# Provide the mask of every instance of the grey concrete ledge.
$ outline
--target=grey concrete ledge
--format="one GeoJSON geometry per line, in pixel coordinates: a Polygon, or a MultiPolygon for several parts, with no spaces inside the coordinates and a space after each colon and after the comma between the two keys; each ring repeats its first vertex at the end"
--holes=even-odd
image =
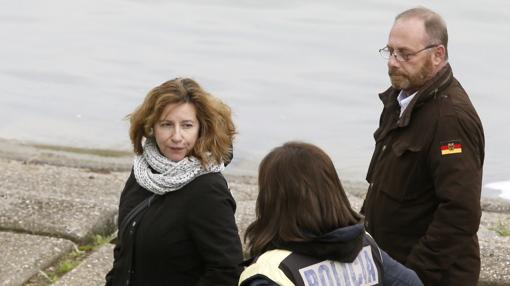
{"type": "Polygon", "coordinates": [[[64,199],[37,197],[30,195],[17,195],[0,191],[0,197],[2,202],[0,206],[0,228],[6,230],[64,238],[72,240],[76,242],[85,242],[92,234],[99,233],[112,233],[115,227],[113,219],[117,212],[115,207],[106,208],[100,205],[85,201],[77,202],[64,199]]]}
{"type": "Polygon", "coordinates": [[[63,150],[48,149],[37,147],[33,144],[29,143],[23,143],[18,141],[2,139],[0,137],[0,157],[2,158],[21,161],[34,164],[49,164],[59,166],[86,168],[100,172],[109,171],[129,171],[131,168],[133,156],[122,156],[118,157],[108,156],[102,156],[91,154],[82,154],[70,152],[63,150]]]}
{"type": "MultiPolygon", "coordinates": [[[[68,237],[78,241],[86,236],[87,230],[91,233],[99,231],[94,225],[112,225],[113,215],[116,211],[119,195],[131,167],[131,159],[125,161],[124,172],[111,172],[118,168],[95,159],[82,160],[81,156],[92,157],[88,155],[80,155],[66,154],[64,160],[61,155],[42,156],[37,148],[22,146],[21,152],[12,141],[7,148],[0,138],[0,166],[4,171],[0,173],[0,228],[8,227],[28,232],[39,231],[45,233],[43,226],[52,229],[46,234],[58,236],[63,233],[67,233],[68,237]],[[77,204],[76,211],[70,214],[64,214],[67,208],[74,208],[77,204]],[[86,223],[84,218],[92,215],[94,223],[86,223]],[[35,154],[37,160],[31,159],[26,155],[35,154]],[[10,158],[16,161],[9,161],[4,158],[10,158]],[[94,165],[85,162],[95,161],[94,165]],[[84,227],[80,230],[80,223],[84,227]],[[38,224],[36,218],[40,219],[38,224]]],[[[510,238],[497,235],[495,230],[499,227],[510,228],[510,204],[501,200],[483,198],[482,205],[484,210],[479,233],[482,263],[482,271],[479,285],[510,285],[509,263],[510,251],[510,238]]],[[[255,217],[255,201],[258,189],[256,177],[229,175],[227,171],[227,178],[233,195],[237,202],[236,220],[241,236],[255,217]]],[[[355,182],[344,180],[343,183],[352,206],[356,210],[360,209],[368,185],[363,182],[355,182]]],[[[100,268],[101,275],[102,280],[107,270],[100,268]]],[[[108,255],[96,254],[108,260],[108,255]]],[[[0,266],[6,263],[0,256],[0,266]]]]}
{"type": "Polygon", "coordinates": [[[53,285],[56,286],[73,286],[77,285],[84,286],[97,286],[105,284],[105,276],[112,267],[113,259],[113,244],[106,244],[98,249],[84,260],[80,264],[80,265],[65,275],[53,285]]]}
{"type": "Polygon", "coordinates": [[[51,265],[63,255],[69,252],[73,247],[73,243],[67,240],[56,238],[16,233],[8,232],[0,232],[0,243],[2,250],[0,260],[0,286],[16,286],[21,285],[42,269],[44,269],[51,265]]]}

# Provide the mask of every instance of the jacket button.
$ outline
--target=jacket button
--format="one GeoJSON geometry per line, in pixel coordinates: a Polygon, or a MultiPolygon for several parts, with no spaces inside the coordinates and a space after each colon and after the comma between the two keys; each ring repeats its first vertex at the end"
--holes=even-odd
{"type": "Polygon", "coordinates": [[[136,221],[134,221],[129,232],[130,235],[133,235],[135,230],[136,221]]]}

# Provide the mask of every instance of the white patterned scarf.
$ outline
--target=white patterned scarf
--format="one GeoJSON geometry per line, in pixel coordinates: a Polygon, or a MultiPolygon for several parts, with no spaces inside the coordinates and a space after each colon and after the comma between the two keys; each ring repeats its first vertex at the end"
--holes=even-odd
{"type": "Polygon", "coordinates": [[[178,162],[173,162],[160,153],[154,139],[148,138],[145,142],[143,148],[143,154],[135,157],[134,162],[134,174],[138,184],[149,191],[159,195],[178,190],[199,176],[204,174],[223,171],[225,167],[223,163],[219,164],[210,164],[204,168],[201,163],[196,157],[190,156],[186,157],[178,162]],[[152,170],[156,170],[155,174],[152,170]]]}

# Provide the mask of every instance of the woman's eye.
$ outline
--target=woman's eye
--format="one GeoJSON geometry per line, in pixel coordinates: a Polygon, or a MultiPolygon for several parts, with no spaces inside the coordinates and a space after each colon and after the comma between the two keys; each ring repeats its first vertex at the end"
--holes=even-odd
{"type": "Polygon", "coordinates": [[[188,129],[193,127],[193,124],[189,123],[185,124],[184,123],[183,128],[184,128],[188,129]]]}

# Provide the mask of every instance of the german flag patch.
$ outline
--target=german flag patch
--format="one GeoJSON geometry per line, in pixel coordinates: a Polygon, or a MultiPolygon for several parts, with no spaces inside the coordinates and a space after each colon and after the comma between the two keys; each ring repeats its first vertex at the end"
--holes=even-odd
{"type": "Polygon", "coordinates": [[[440,147],[441,153],[442,156],[462,153],[462,144],[458,141],[450,141],[446,142],[442,142],[440,147]]]}

